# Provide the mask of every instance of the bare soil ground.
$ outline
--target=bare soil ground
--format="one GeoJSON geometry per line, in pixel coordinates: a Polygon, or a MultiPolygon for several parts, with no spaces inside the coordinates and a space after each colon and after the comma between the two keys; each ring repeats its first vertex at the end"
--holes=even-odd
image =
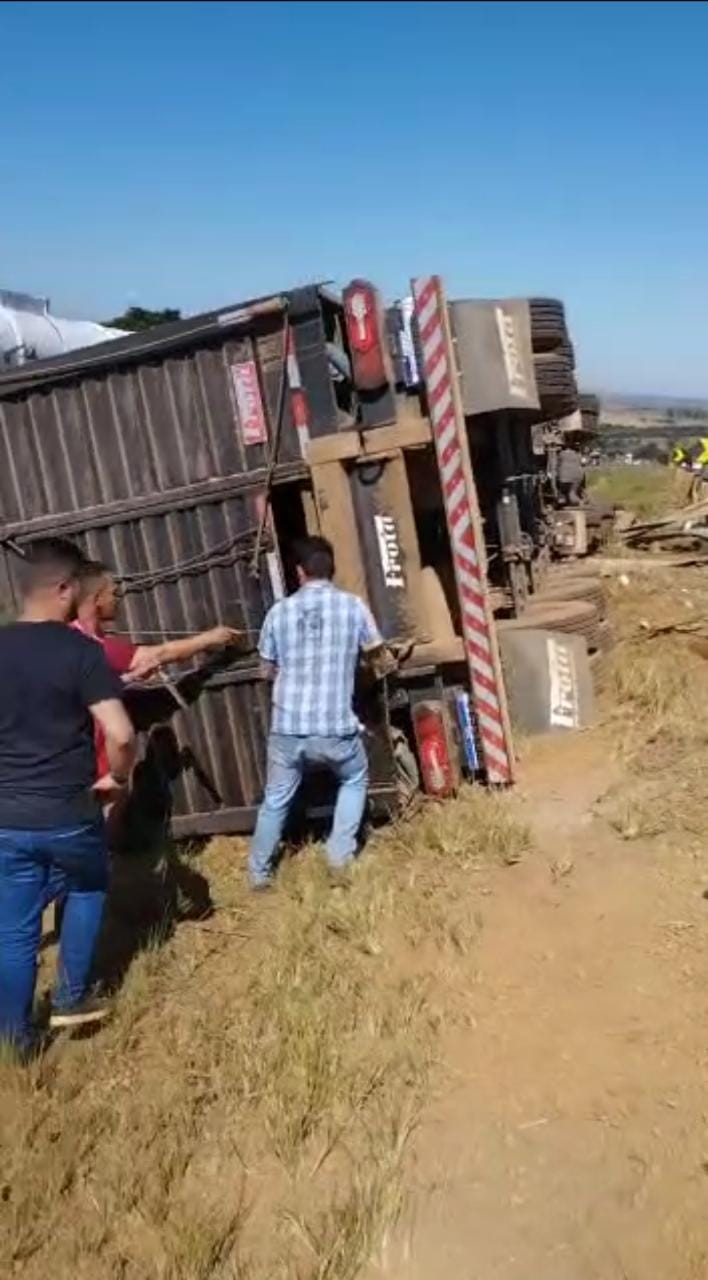
{"type": "Polygon", "coordinates": [[[708,615],[708,587],[700,573],[637,575],[614,593],[620,640],[597,728],[582,735],[533,744],[512,807],[532,825],[535,850],[511,875],[494,875],[487,887],[474,983],[469,992],[469,1028],[446,1027],[440,1056],[448,1071],[417,1144],[412,1211],[384,1258],[383,1273],[405,1280],[441,1275],[448,1280],[695,1280],[708,1274],[708,1147],[706,1014],[708,1005],[708,856],[706,848],[706,643],[682,632],[655,635],[658,626],[697,624],[708,615]]]}
{"type": "MultiPolygon", "coordinates": [[[[312,849],[288,863],[274,895],[254,901],[243,892],[240,844],[216,841],[189,869],[208,880],[217,911],[209,920],[185,922],[121,965],[127,969],[114,1024],[86,1042],[63,1039],[31,1070],[0,1064],[0,1275],[135,1280],[375,1280],[698,1280],[708,1274],[708,1131],[706,1021],[708,998],[708,818],[708,673],[699,640],[681,633],[654,634],[654,626],[708,615],[708,590],[698,570],[641,576],[615,589],[614,613],[620,636],[596,728],[582,734],[536,742],[525,748],[521,784],[507,797],[474,792],[376,835],[351,889],[331,891],[312,849]]],[[[138,938],[143,930],[135,881],[149,873],[124,870],[113,905],[112,930],[138,938]]],[[[42,986],[52,972],[49,954],[42,967],[42,986]]]]}
{"type": "Polygon", "coordinates": [[[687,859],[668,845],[659,850],[623,841],[593,811],[613,774],[602,743],[592,740],[544,751],[529,763],[520,806],[532,815],[539,852],[502,883],[496,880],[486,901],[475,984],[470,993],[472,1027],[448,1029],[442,1041],[449,1081],[431,1110],[417,1149],[415,1211],[387,1257],[384,1272],[402,1280],[424,1280],[436,1274],[453,1280],[643,1280],[687,1280],[708,1275],[708,1132],[706,1128],[708,947],[707,860],[687,859]],[[553,776],[554,796],[548,799],[549,776],[553,776]]]}

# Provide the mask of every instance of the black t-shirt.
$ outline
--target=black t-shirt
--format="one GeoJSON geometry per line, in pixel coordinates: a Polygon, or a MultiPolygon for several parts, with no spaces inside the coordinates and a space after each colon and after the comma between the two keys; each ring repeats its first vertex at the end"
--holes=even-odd
{"type": "Polygon", "coordinates": [[[18,622],[0,629],[0,828],[31,830],[67,826],[97,817],[100,809],[92,789],[96,774],[93,722],[88,708],[98,702],[122,697],[122,683],[109,668],[100,645],[70,627],[54,622],[18,622]]]}

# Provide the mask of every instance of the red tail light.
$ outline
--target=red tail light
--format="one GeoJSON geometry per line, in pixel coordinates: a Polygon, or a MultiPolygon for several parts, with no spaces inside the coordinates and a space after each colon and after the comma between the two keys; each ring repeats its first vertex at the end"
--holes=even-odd
{"type": "Polygon", "coordinates": [[[382,339],[382,312],[378,293],[370,283],[362,280],[353,280],[343,294],[347,332],[353,363],[354,382],[358,389],[372,391],[384,386],[389,382],[382,339]]]}
{"type": "Polygon", "coordinates": [[[373,287],[366,282],[357,280],[351,283],[345,292],[345,305],[349,339],[352,349],[359,353],[366,353],[377,344],[378,337],[376,319],[377,300],[373,287]]]}
{"type": "Polygon", "coordinates": [[[412,710],[413,725],[419,756],[424,790],[427,794],[441,799],[453,796],[456,790],[457,773],[453,763],[444,705],[437,701],[426,701],[413,705],[412,710]]]}

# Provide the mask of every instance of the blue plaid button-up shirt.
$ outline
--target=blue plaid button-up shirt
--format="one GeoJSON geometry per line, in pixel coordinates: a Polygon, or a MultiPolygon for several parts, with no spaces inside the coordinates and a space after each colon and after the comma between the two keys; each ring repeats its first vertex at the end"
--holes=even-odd
{"type": "Polygon", "coordinates": [[[352,704],[358,657],[362,649],[382,642],[372,615],[360,599],[335,587],[330,581],[318,581],[307,583],[291,596],[277,602],[266,615],[259,642],[261,659],[277,668],[273,692],[272,732],[289,735],[346,736],[358,732],[359,726],[352,704]]]}

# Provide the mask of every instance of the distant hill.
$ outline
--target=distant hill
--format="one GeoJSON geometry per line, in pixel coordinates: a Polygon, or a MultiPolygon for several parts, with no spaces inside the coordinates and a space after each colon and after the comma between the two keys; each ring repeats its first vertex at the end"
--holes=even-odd
{"type": "Polygon", "coordinates": [[[638,457],[667,457],[673,444],[678,441],[688,441],[708,434],[708,401],[697,398],[604,393],[601,397],[600,432],[600,448],[610,456],[631,453],[638,457]]]}
{"type": "Polygon", "coordinates": [[[612,408],[637,411],[648,410],[656,412],[665,411],[670,409],[683,410],[695,409],[708,411],[708,398],[619,393],[607,391],[599,393],[604,410],[612,408]]]}

